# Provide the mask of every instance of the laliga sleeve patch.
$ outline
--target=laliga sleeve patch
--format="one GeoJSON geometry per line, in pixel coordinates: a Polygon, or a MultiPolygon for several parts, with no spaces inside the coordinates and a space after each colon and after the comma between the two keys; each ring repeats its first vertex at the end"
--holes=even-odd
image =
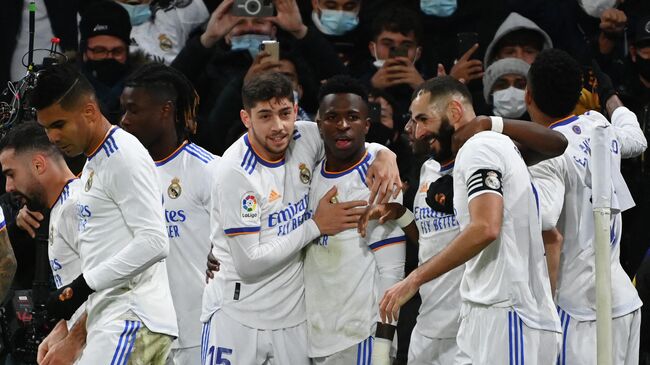
{"type": "Polygon", "coordinates": [[[468,194],[468,198],[470,199],[485,192],[492,192],[500,194],[498,195],[503,195],[502,186],[502,174],[496,170],[486,169],[480,169],[473,173],[468,180],[467,184],[468,194]]]}
{"type": "Polygon", "coordinates": [[[256,222],[259,218],[259,211],[258,200],[253,192],[247,192],[242,196],[241,200],[241,204],[240,208],[242,220],[252,222],[256,222]]]}

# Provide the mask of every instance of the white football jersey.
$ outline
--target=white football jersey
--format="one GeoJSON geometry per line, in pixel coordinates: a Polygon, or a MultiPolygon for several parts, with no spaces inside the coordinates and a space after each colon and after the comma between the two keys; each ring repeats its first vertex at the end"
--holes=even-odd
{"type": "MultiPolygon", "coordinates": [[[[429,159],[422,165],[420,175],[420,187],[415,195],[413,211],[419,235],[418,263],[421,265],[446,247],[459,233],[459,224],[454,215],[435,211],[426,202],[427,192],[431,183],[435,181],[443,175],[452,173],[453,163],[441,168],[440,164],[433,159],[429,159]]],[[[464,270],[464,264],[422,285],[419,291],[422,301],[416,322],[423,324],[417,328],[424,335],[430,338],[455,338],[459,328],[460,298],[460,283],[464,270]]]]}
{"type": "Polygon", "coordinates": [[[170,244],[170,251],[166,261],[170,287],[179,326],[178,348],[200,346],[201,324],[200,320],[201,306],[198,300],[203,295],[206,258],[210,250],[210,180],[214,174],[219,157],[192,143],[184,142],[176,151],[166,158],[156,162],[165,211],[166,226],[170,244]]]}
{"type": "MultiPolygon", "coordinates": [[[[333,236],[322,236],[307,247],[304,265],[304,274],[308,329],[308,353],[310,357],[322,357],[331,355],[355,345],[374,335],[376,324],[379,320],[378,302],[385,290],[400,281],[404,277],[405,239],[404,233],[394,220],[381,225],[375,220],[369,222],[366,238],[361,237],[356,229],[349,229],[333,236]]],[[[334,186],[338,187],[336,199],[340,202],[369,199],[370,191],[365,182],[366,172],[374,157],[367,152],[358,163],[342,172],[330,172],[325,169],[325,161],[320,163],[315,171],[310,192],[310,211],[316,211],[320,199],[334,186]]],[[[402,199],[401,194],[396,201],[401,203],[402,199]]]]}
{"type": "Polygon", "coordinates": [[[206,287],[202,320],[206,321],[217,308],[221,307],[228,316],[249,327],[260,329],[275,329],[292,327],[306,321],[305,315],[302,248],[320,234],[316,225],[311,218],[313,213],[308,206],[308,196],[313,168],[322,157],[322,142],[315,123],[298,121],[295,125],[294,134],[284,157],[278,161],[265,161],[253,148],[246,134],[233,144],[224,154],[217,168],[217,174],[212,188],[213,216],[220,224],[212,234],[213,251],[221,263],[220,270],[211,284],[206,287]]]}
{"type": "MultiPolygon", "coordinates": [[[[590,140],[592,132],[596,126],[609,124],[606,118],[599,113],[591,111],[585,114],[568,118],[553,124],[549,127],[563,134],[570,143],[563,155],[550,160],[543,161],[529,169],[540,191],[543,229],[548,230],[556,226],[564,237],[557,288],[557,304],[573,317],[579,320],[596,320],[594,228],[591,181],[591,151],[590,140]]],[[[614,130],[618,127],[613,125],[608,129],[611,142],[612,199],[611,234],[610,238],[611,249],[612,311],[613,319],[632,312],[642,305],[635,288],[619,262],[622,225],[620,212],[635,205],[620,173],[620,160],[625,148],[618,136],[625,135],[625,129],[640,129],[637,123],[635,127],[626,126],[622,132],[614,130]]]]}
{"type": "Polygon", "coordinates": [[[467,141],[459,151],[455,161],[454,174],[454,205],[462,232],[470,223],[469,205],[472,199],[486,193],[497,194],[503,198],[503,219],[499,237],[466,263],[460,289],[462,300],[472,304],[500,307],[512,307],[527,326],[536,329],[561,332],[560,322],[552,297],[539,220],[537,195],[526,166],[513,142],[507,136],[489,131],[478,133],[467,141]]]}
{"type": "Polygon", "coordinates": [[[81,187],[77,204],[79,251],[82,262],[82,271],[89,286],[97,291],[87,300],[88,327],[116,320],[129,312],[136,315],[150,331],[177,336],[176,318],[171,296],[164,258],[169,251],[169,242],[165,232],[164,213],[155,165],[148,152],[134,136],[117,127],[112,127],[100,145],[88,157],[81,176],[81,187]]]}
{"type": "Polygon", "coordinates": [[[131,34],[131,51],[139,50],[145,53],[149,58],[169,65],[176,57],[184,46],[192,31],[206,21],[207,21],[210,15],[204,3],[204,0],[190,0],[189,5],[183,8],[173,7],[167,10],[160,10],[155,13],[155,19],[132,27],[131,34]]]}
{"type": "MultiPolygon", "coordinates": [[[[54,280],[56,287],[59,288],[69,284],[81,274],[81,261],[78,250],[77,233],[78,222],[77,213],[77,198],[78,194],[81,189],[81,184],[80,179],[76,178],[68,181],[62,190],[59,196],[50,210],[49,227],[49,234],[48,257],[54,280]]],[[[85,310],[85,305],[81,305],[68,322],[68,327],[71,328],[78,318],[85,310]]]]}

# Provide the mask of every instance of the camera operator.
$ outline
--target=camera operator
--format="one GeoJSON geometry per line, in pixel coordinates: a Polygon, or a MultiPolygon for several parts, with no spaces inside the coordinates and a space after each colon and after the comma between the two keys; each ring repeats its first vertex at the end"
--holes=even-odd
{"type": "MultiPolygon", "coordinates": [[[[17,215],[16,225],[28,233],[31,237],[35,237],[38,229],[43,222],[44,215],[35,211],[50,210],[48,256],[55,283],[58,287],[68,284],[81,273],[79,257],[76,246],[77,216],[76,201],[76,193],[79,188],[79,181],[70,170],[59,150],[50,143],[43,129],[34,122],[23,122],[10,130],[0,143],[0,162],[6,181],[6,192],[22,197],[32,210],[24,206],[17,215]]],[[[37,360],[39,364],[72,363],[80,353],[85,341],[85,316],[83,306],[69,322],[70,327],[79,319],[78,323],[69,331],[65,321],[60,321],[40,345],[37,360]]]]}
{"type": "Polygon", "coordinates": [[[239,0],[224,0],[213,13],[203,33],[189,40],[172,65],[186,75],[195,86],[201,98],[198,115],[199,119],[198,131],[199,143],[208,147],[210,131],[206,131],[205,121],[221,93],[232,80],[242,79],[251,66],[263,40],[277,39],[279,29],[289,34],[286,40],[282,39],[281,43],[292,43],[292,47],[311,65],[315,65],[311,77],[315,80],[321,80],[345,71],[333,48],[315,28],[308,28],[303,22],[295,0],[273,0],[277,16],[241,16],[239,5],[245,1],[239,0]]]}

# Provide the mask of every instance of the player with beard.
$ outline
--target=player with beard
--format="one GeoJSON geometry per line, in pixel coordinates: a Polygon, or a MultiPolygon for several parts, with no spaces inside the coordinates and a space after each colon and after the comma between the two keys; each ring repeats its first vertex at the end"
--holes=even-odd
{"type": "MultiPolygon", "coordinates": [[[[25,218],[34,213],[27,210],[27,205],[34,211],[50,208],[48,256],[55,284],[59,288],[70,283],[81,274],[81,262],[76,241],[77,235],[77,214],[76,199],[81,183],[70,170],[60,152],[48,139],[42,127],[33,122],[25,122],[11,129],[0,143],[0,161],[6,180],[6,191],[21,196],[28,204],[20,210],[17,222],[26,222],[25,218]]],[[[68,322],[61,320],[39,346],[37,361],[44,364],[63,362],[72,363],[79,355],[85,343],[86,328],[85,306],[81,306],[68,322]]],[[[36,228],[32,226],[24,226],[19,223],[20,228],[36,228]]],[[[36,221],[28,220],[35,225],[36,221]]]]}
{"type": "MultiPolygon", "coordinates": [[[[559,342],[559,319],[553,305],[540,230],[535,196],[525,164],[513,142],[508,138],[495,132],[484,132],[468,139],[459,151],[455,160],[453,176],[454,191],[453,204],[460,227],[458,235],[450,234],[449,242],[441,244],[435,253],[404,280],[387,291],[381,303],[382,319],[391,320],[396,317],[400,306],[413,296],[423,284],[435,279],[442,279],[442,275],[467,262],[460,285],[461,319],[457,337],[459,351],[456,357],[457,363],[506,363],[513,360],[537,363],[551,363],[557,354],[559,342]]],[[[452,160],[452,133],[462,129],[462,135],[471,135],[481,122],[469,123],[474,117],[470,96],[465,86],[450,77],[440,77],[423,84],[417,92],[411,105],[412,119],[410,129],[417,139],[427,139],[435,160],[443,164],[452,160]]],[[[399,221],[407,233],[414,232],[413,214],[404,209],[387,209],[379,207],[366,213],[372,217],[380,216],[382,221],[399,216],[399,221]]],[[[508,129],[518,137],[526,133],[521,123],[507,121],[508,129]]],[[[490,123],[500,132],[505,129],[502,118],[491,118],[490,123]]],[[[532,138],[524,140],[537,147],[539,142],[532,138]]],[[[566,139],[556,136],[556,141],[566,146],[566,139]]],[[[545,157],[561,154],[562,148],[545,157]]],[[[448,213],[455,211],[447,205],[448,213]]]]}

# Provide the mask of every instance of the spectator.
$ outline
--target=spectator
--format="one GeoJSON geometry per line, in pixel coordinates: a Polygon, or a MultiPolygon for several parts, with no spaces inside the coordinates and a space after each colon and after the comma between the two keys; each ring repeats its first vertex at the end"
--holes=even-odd
{"type": "Polygon", "coordinates": [[[128,11],[132,27],[131,36],[131,51],[141,50],[150,58],[168,64],[172,62],[186,43],[191,31],[207,20],[209,16],[207,0],[136,0],[115,0],[128,11]]]}
{"type": "Polygon", "coordinates": [[[502,58],[511,57],[522,59],[528,64],[532,64],[536,56],[543,50],[554,47],[548,34],[533,22],[517,13],[511,13],[498,29],[492,41],[488,46],[484,58],[484,65],[488,66],[495,61],[502,58]]]}
{"type": "Polygon", "coordinates": [[[129,37],[131,30],[128,12],[117,4],[111,1],[101,1],[88,6],[82,15],[79,28],[81,35],[80,50],[81,58],[78,62],[82,73],[86,76],[94,88],[103,113],[112,124],[117,124],[121,115],[119,98],[124,86],[124,80],[131,71],[144,62],[143,57],[138,54],[128,54],[129,37]]]}
{"type": "MultiPolygon", "coordinates": [[[[291,47],[302,56],[314,71],[309,77],[315,80],[320,80],[345,71],[343,64],[339,61],[334,50],[315,28],[309,28],[303,23],[295,0],[274,0],[277,15],[269,18],[234,16],[229,12],[235,0],[224,0],[212,14],[205,31],[199,36],[190,39],[172,65],[186,75],[193,83],[202,99],[199,109],[198,143],[215,153],[214,142],[210,140],[210,134],[224,132],[208,130],[210,124],[205,122],[208,118],[210,112],[217,104],[223,90],[239,83],[252,65],[262,40],[276,39],[278,27],[288,33],[291,39],[281,43],[291,43],[291,47]]],[[[241,109],[241,104],[231,104],[230,108],[241,109]]]]}
{"type": "Polygon", "coordinates": [[[527,80],[526,78],[530,65],[518,58],[504,58],[495,62],[487,68],[483,81],[484,91],[484,98],[487,104],[491,106],[494,115],[512,119],[529,119],[526,113],[525,95],[525,91],[527,80]]]}
{"type": "Polygon", "coordinates": [[[401,130],[406,123],[409,104],[412,92],[423,82],[425,77],[421,74],[416,65],[422,51],[420,44],[422,33],[422,28],[417,14],[411,10],[397,7],[390,7],[378,15],[372,25],[372,37],[369,43],[368,48],[374,60],[368,60],[363,74],[357,75],[374,89],[383,90],[395,101],[394,108],[395,121],[397,129],[401,130]]]}

